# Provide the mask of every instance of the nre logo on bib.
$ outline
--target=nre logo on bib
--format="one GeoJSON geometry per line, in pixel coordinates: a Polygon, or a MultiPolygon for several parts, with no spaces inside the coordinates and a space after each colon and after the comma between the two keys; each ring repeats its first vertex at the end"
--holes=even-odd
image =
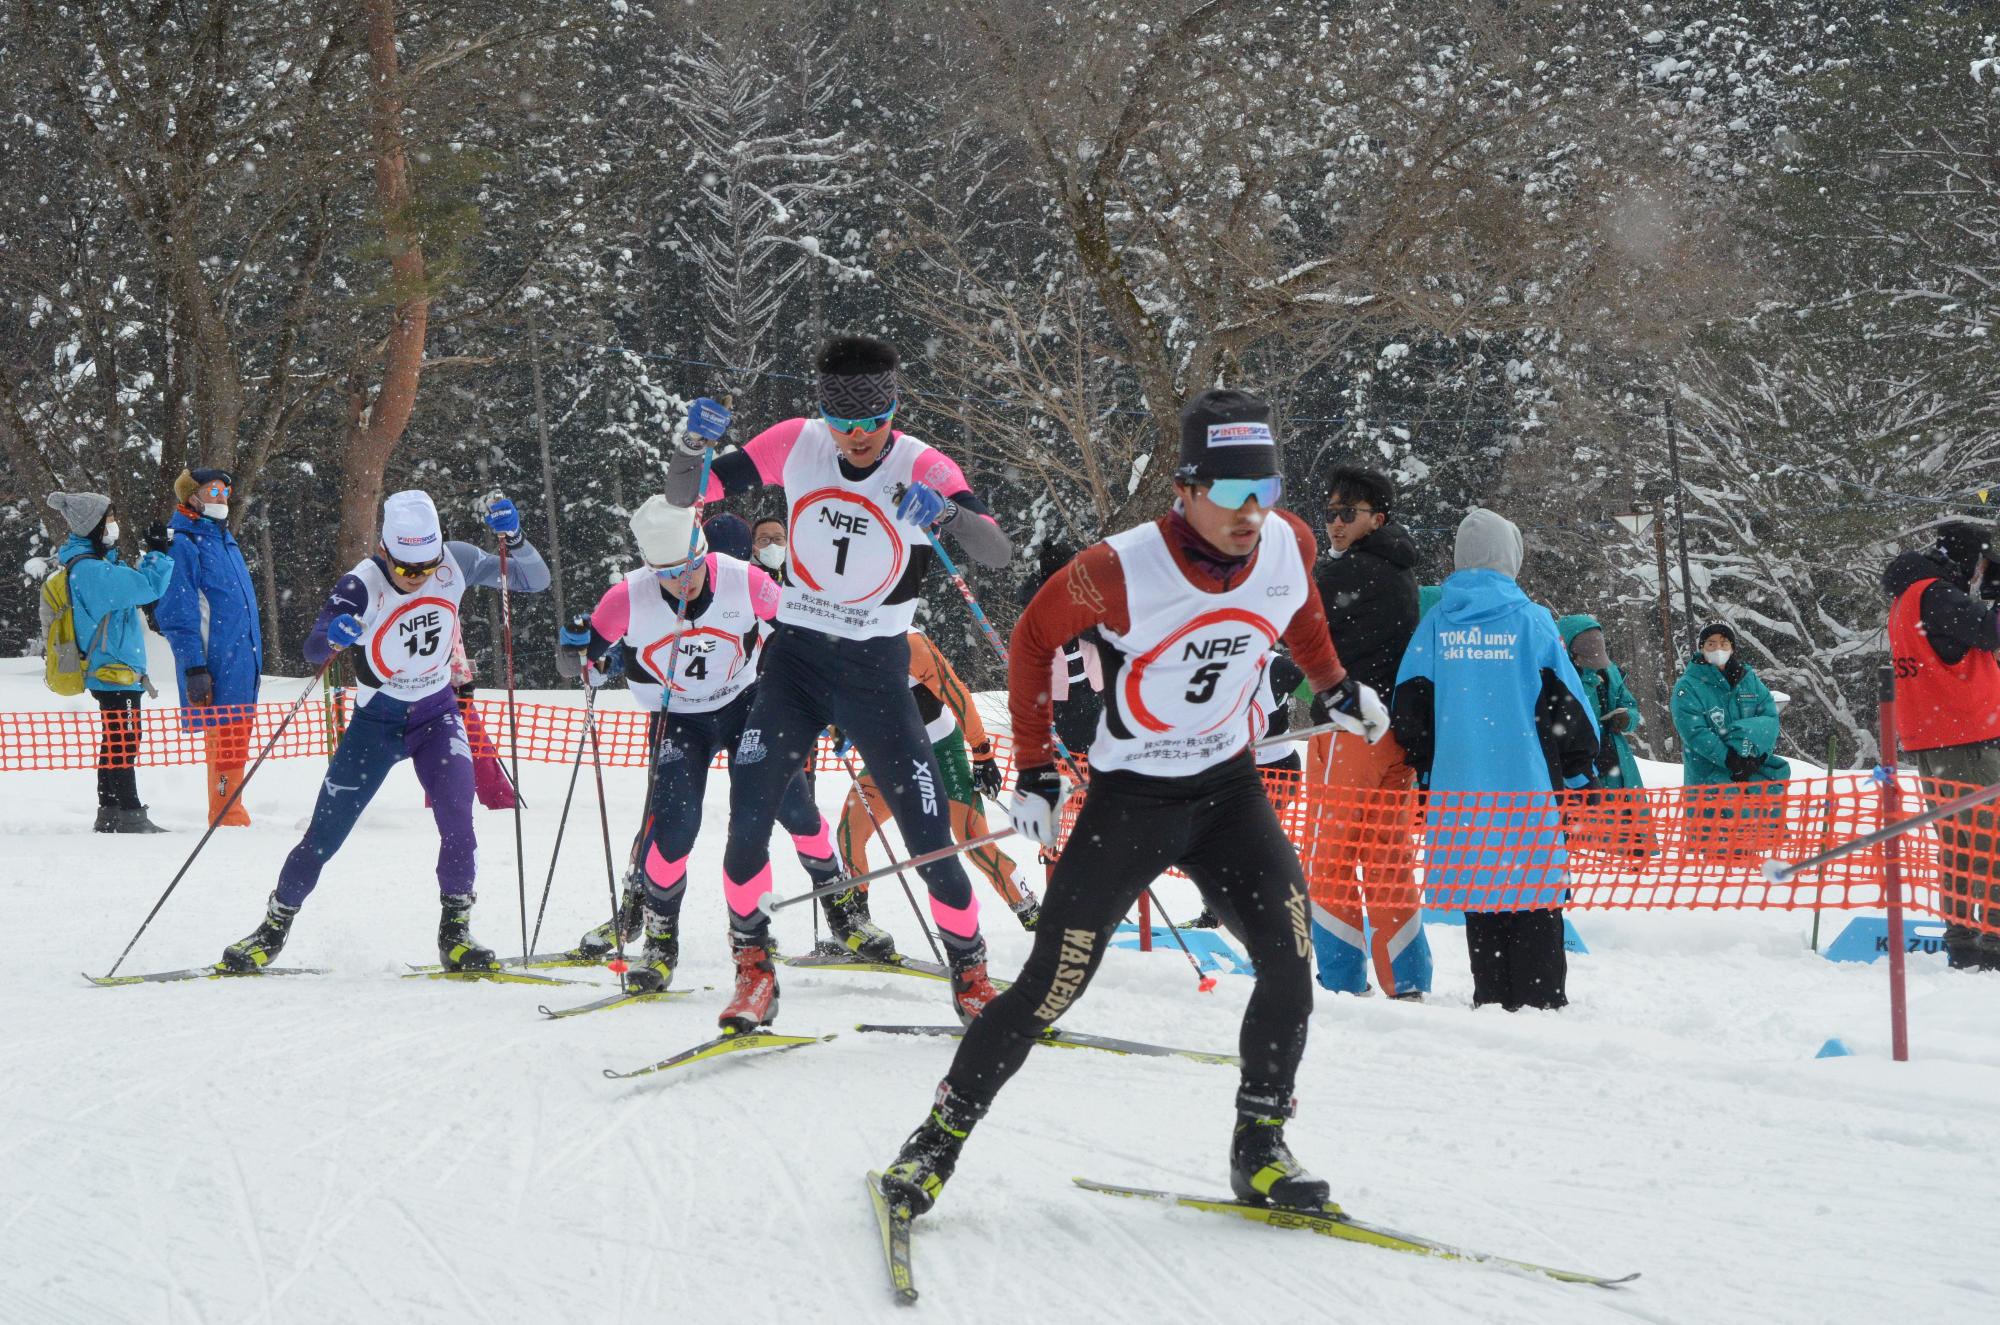
{"type": "Polygon", "coordinates": [[[790,526],[790,564],[792,573],[803,586],[843,605],[867,604],[880,598],[899,580],[909,559],[904,537],[893,518],[868,498],[844,488],[828,486],[809,492],[793,505],[790,526]]]}
{"type": "Polygon", "coordinates": [[[1261,671],[1261,658],[1277,642],[1278,630],[1267,618],[1246,609],[1228,608],[1206,612],[1177,629],[1128,666],[1119,689],[1122,705],[1134,724],[1154,734],[1180,730],[1192,735],[1206,735],[1237,719],[1251,699],[1261,671]]]}

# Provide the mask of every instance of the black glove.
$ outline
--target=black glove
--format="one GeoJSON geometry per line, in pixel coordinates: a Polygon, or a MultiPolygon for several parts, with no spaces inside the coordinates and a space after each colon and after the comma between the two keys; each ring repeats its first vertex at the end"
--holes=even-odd
{"type": "Polygon", "coordinates": [[[198,665],[186,669],[185,686],[187,703],[192,706],[207,706],[213,703],[213,684],[212,675],[206,667],[198,665]]]}
{"type": "Polygon", "coordinates": [[[164,553],[168,552],[174,535],[163,523],[153,523],[146,528],[142,540],[143,544],[148,550],[164,553]]]}
{"type": "Polygon", "coordinates": [[[1600,743],[1594,763],[1599,774],[1608,775],[1616,771],[1621,765],[1616,747],[1608,740],[1600,743]]]}
{"type": "Polygon", "coordinates": [[[1004,788],[1004,779],[996,758],[989,751],[984,757],[976,757],[973,762],[973,777],[976,788],[984,795],[997,798],[1002,795],[1004,788]]]}
{"type": "Polygon", "coordinates": [[[1630,729],[1632,718],[1628,709],[1619,708],[1606,713],[1601,720],[1601,727],[1608,733],[1622,733],[1630,729]]]}
{"type": "Polygon", "coordinates": [[[1732,750],[1727,752],[1725,761],[1732,780],[1740,782],[1750,780],[1762,766],[1763,760],[1761,756],[1741,753],[1732,750]]]}

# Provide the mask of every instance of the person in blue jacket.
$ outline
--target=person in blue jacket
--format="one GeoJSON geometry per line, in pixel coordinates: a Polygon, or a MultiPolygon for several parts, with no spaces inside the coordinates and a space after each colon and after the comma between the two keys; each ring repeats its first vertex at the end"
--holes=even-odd
{"type": "Polygon", "coordinates": [[[177,506],[168,523],[148,530],[148,545],[164,544],[177,569],[154,614],[155,625],[172,647],[179,674],[183,727],[203,731],[208,772],[208,820],[227,826],[249,826],[250,818],[240,799],[230,800],[241,782],[263,660],[257,600],[245,558],[227,525],[234,482],[228,472],[213,467],[184,471],[174,484],[177,506]]]}
{"type": "Polygon", "coordinates": [[[1593,707],[1549,611],[1529,600],[1516,582],[1525,547],[1518,528],[1492,511],[1474,508],[1456,530],[1454,573],[1445,581],[1436,608],[1422,618],[1397,670],[1392,727],[1428,796],[1425,883],[1435,907],[1464,910],[1475,1006],[1560,1008],[1567,1002],[1562,907],[1567,887],[1567,852],[1556,789],[1590,787],[1600,739],[1593,707]]]}
{"type": "Polygon", "coordinates": [[[138,797],[135,767],[139,744],[141,695],[148,689],[145,632],[139,609],[158,600],[174,573],[173,561],[155,550],[143,554],[136,566],[124,566],[116,549],[120,530],[109,498],[97,493],[55,492],[47,495],[47,504],[61,515],[70,533],[56,555],[66,569],[78,650],[82,656],[86,688],[104,713],[97,763],[98,808],[93,831],[104,833],[153,833],[165,831],[151,821],[138,797]]]}

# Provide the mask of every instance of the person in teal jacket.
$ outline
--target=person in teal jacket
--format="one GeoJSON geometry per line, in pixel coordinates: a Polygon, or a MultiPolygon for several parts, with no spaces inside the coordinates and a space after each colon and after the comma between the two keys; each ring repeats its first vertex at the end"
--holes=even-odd
{"type": "MultiPolygon", "coordinates": [[[[1699,650],[1673,689],[1671,713],[1683,746],[1684,783],[1689,786],[1743,784],[1742,795],[1762,795],[1781,791],[1791,772],[1788,762],[1774,754],[1780,730],[1776,701],[1752,668],[1742,660],[1733,629],[1719,621],[1701,629],[1699,650]]],[[[1729,818],[1750,813],[1752,807],[1723,804],[1707,808],[1690,807],[1693,814],[1729,818]]],[[[1733,802],[1740,798],[1732,795],[1720,799],[1733,802]]]]}
{"type": "Polygon", "coordinates": [[[145,629],[138,609],[158,600],[172,578],[175,563],[161,552],[148,551],[134,568],[123,565],[116,547],[120,531],[109,498],[97,493],[49,493],[46,503],[62,516],[70,535],[58,550],[57,561],[68,570],[69,593],[78,648],[83,655],[86,688],[104,712],[98,759],[98,810],[93,831],[112,833],[143,833],[164,831],[151,822],[137,794],[135,766],[140,734],[139,706],[142,694],[148,689],[145,629]]]}
{"type": "Polygon", "coordinates": [[[1609,658],[1601,622],[1588,614],[1571,614],[1558,620],[1558,629],[1572,661],[1593,701],[1602,739],[1597,766],[1599,784],[1605,788],[1638,788],[1644,785],[1626,735],[1644,725],[1639,703],[1629,690],[1621,670],[1609,658]]]}

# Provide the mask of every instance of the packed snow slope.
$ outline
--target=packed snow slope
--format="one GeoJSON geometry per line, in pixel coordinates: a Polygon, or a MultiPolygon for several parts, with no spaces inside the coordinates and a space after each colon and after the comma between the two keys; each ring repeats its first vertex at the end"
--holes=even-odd
{"type": "MultiPolygon", "coordinates": [[[[718,870],[727,781],[714,779],[684,922],[683,1000],[548,1022],[536,1012],[598,991],[400,980],[406,962],[433,961],[435,834],[407,765],[392,777],[297,922],[284,962],[330,967],[326,977],[93,988],[78,973],[105,970],[198,837],[203,799],[197,769],[141,770],[141,789],[169,836],[93,837],[90,773],[0,774],[0,926],[9,954],[0,981],[0,1322],[848,1321],[895,1318],[862,1185],[923,1114],[953,1042],[856,1034],[856,1022],[946,1022],[943,986],[902,977],[784,971],[781,1031],[840,1034],[832,1043],[614,1083],[600,1069],[651,1063],[710,1036],[728,977],[718,870]]],[[[975,1136],[940,1208],[917,1226],[918,1311],[951,1320],[1529,1322],[1863,1321],[1900,1318],[1917,1301],[1928,1321],[2000,1320],[2000,1277],[1987,1246],[2000,1218],[1993,1124],[2000,1101],[2000,976],[1946,973],[1941,958],[1912,958],[1912,1063],[1889,1062],[1884,968],[1831,964],[1806,949],[1807,914],[1577,913],[1590,955],[1571,958],[1570,1008],[1559,1014],[1471,1011],[1461,928],[1436,926],[1437,990],[1424,1005],[1321,995],[1300,1083],[1294,1147],[1358,1217],[1514,1257],[1607,1274],[1643,1271],[1635,1286],[1608,1291],[1409,1256],[1076,1191],[1070,1177],[1222,1193],[1234,1072],[1193,1062],[1038,1050],[975,1136]],[[1812,1058],[1835,1035],[1855,1056],[1812,1058]]],[[[208,963],[252,925],[310,807],[323,764],[299,759],[266,766],[246,796],[255,827],[219,833],[126,964],[134,972],[208,963]]],[[[1067,1027],[1232,1052],[1249,980],[1231,975],[1203,996],[1177,952],[1114,952],[1067,1027]]],[[[603,849],[586,772],[556,872],[543,946],[571,942],[607,910],[603,849]]],[[[519,945],[512,824],[483,810],[478,934],[508,952],[519,945]]],[[[524,768],[530,907],[548,870],[567,769],[524,768]]],[[[32,661],[0,662],[0,706],[51,708],[32,661]]],[[[620,862],[638,813],[641,776],[621,769],[607,779],[620,862]]],[[[1010,973],[1029,946],[1003,908],[985,910],[997,974],[1010,973]]],[[[877,888],[875,910],[913,954],[926,948],[898,887],[877,888]]],[[[814,937],[806,907],[779,918],[784,950],[803,953],[814,937]]],[[[1161,896],[1177,918],[1197,909],[1190,886],[1169,881],[1161,896]]],[[[784,851],[776,872],[786,892],[806,882],[784,851]]],[[[832,811],[844,788],[823,775],[820,801],[832,811]]]]}

